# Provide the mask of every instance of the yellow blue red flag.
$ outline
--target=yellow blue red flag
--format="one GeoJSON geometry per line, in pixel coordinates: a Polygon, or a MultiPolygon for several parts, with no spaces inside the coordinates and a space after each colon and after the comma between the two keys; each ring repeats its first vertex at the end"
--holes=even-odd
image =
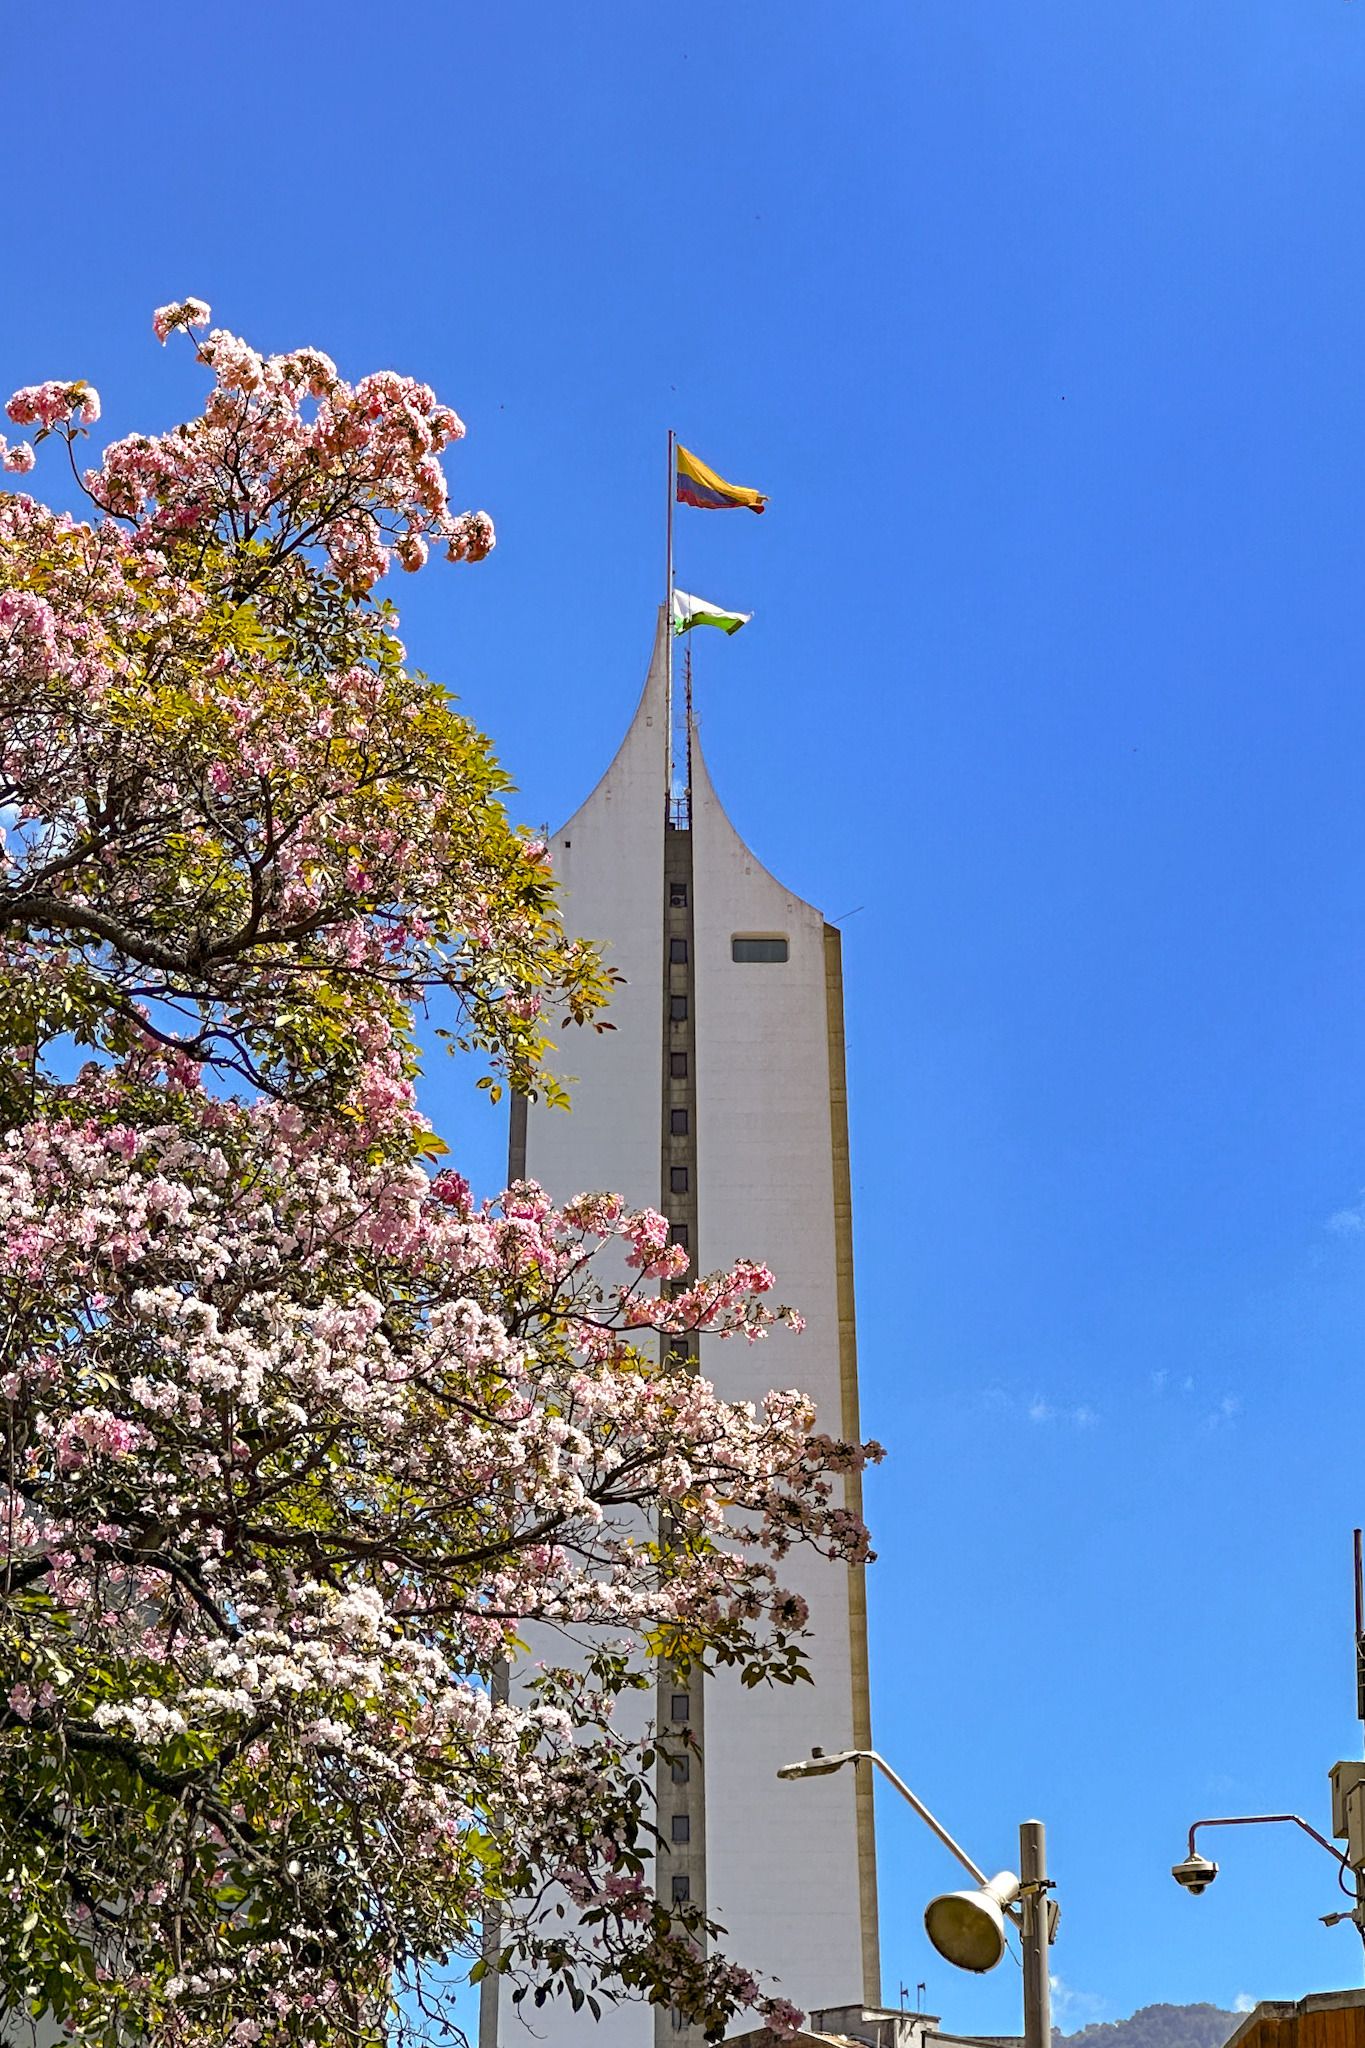
{"type": "Polygon", "coordinates": [[[767,504],[766,495],[754,489],[728,483],[681,444],[676,445],[676,495],[679,502],[703,509],[749,509],[761,515],[767,504]]]}

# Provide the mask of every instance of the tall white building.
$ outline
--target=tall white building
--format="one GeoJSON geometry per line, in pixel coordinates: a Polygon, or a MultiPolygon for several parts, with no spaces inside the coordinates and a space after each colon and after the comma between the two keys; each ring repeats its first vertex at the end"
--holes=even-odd
{"type": "MultiPolygon", "coordinates": [[[[552,841],[569,930],[600,940],[622,981],[611,1002],[612,1033],[574,1035],[563,1063],[578,1070],[571,1113],[514,1106],[511,1165],[562,1199],[585,1189],[616,1189],[633,1205],[661,1208],[703,1272],[745,1255],[764,1259],[776,1273],[775,1297],[803,1310],[805,1333],[777,1332],[757,1346],[700,1338],[700,1368],[728,1397],[758,1397],[771,1386],[799,1385],[815,1397],[821,1426],[848,1439],[859,1436],[839,932],[764,869],[721,809],[690,723],[678,743],[687,759],[671,765],[666,625],[661,607],[649,675],[633,722],[601,782],[552,841]]],[[[880,2002],[872,1798],[867,1770],[779,1783],[776,1769],[819,1744],[831,1751],[871,1744],[863,1572],[796,1555],[783,1573],[810,1601],[812,1684],[745,1691],[726,1674],[682,1689],[663,1672],[655,1707],[661,1724],[687,1724],[703,1754],[681,1783],[663,1766],[657,1818],[665,1841],[661,1893],[693,1899],[726,1928],[726,1954],[770,1976],[803,2009],[880,2002]]],[[[673,2015],[635,2004],[606,2009],[600,2024],[556,2001],[537,2012],[504,1999],[485,2006],[482,2048],[529,2048],[531,2038],[585,2048],[695,2048],[673,2015]]]]}

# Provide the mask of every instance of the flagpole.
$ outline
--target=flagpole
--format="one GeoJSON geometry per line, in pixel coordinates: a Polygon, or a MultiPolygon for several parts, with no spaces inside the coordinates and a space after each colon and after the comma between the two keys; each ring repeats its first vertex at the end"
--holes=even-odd
{"type": "Polygon", "coordinates": [[[690,830],[691,816],[692,735],[693,721],[692,669],[692,657],[691,638],[689,634],[685,651],[685,692],[686,764],[685,791],[688,809],[688,824],[690,830]]]}
{"type": "Polygon", "coordinates": [[[668,432],[666,515],[666,583],[664,617],[665,644],[666,728],[666,804],[671,815],[673,772],[673,657],[672,606],[674,575],[674,497],[675,433],[671,428],[668,432]]]}

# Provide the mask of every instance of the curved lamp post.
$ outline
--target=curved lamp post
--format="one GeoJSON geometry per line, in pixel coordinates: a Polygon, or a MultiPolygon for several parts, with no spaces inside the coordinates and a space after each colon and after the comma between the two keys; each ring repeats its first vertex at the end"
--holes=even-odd
{"type": "Polygon", "coordinates": [[[1321,1916],[1325,1925],[1334,1925],[1344,1920],[1352,1920],[1365,1943],[1365,1890],[1361,1888],[1360,1875],[1347,1856],[1301,1816],[1291,1813],[1207,1817],[1197,1820],[1189,1827],[1186,1858],[1172,1866],[1172,1875],[1178,1884],[1193,1895],[1201,1895],[1219,1874],[1219,1864],[1198,1853],[1195,1846],[1195,1835],[1200,1828],[1269,1824],[1294,1824],[1306,1833],[1328,1853],[1338,1865],[1338,1881],[1347,1895],[1356,1898],[1352,1910],[1321,1916]],[[1354,1887],[1346,1884],[1347,1873],[1357,1880],[1354,1887]]]}
{"type": "Polygon", "coordinates": [[[881,1772],[974,1880],[974,1887],[934,1897],[924,1912],[926,1933],[935,1950],[956,1967],[982,1974],[997,1965],[1006,1953],[1005,1918],[1020,1925],[1024,1984],[1024,2035],[1026,2048],[1051,2048],[1048,1945],[1055,1936],[1057,1907],[1048,1897],[1053,1885],[1046,1875],[1045,1828],[1040,1821],[1026,1821],[1020,1825],[1020,1876],[1005,1870],[989,1878],[877,1751],[852,1749],[828,1755],[816,1748],[809,1757],[779,1768],[777,1777],[790,1780],[830,1774],[848,1765],[870,1764],[881,1772]]]}

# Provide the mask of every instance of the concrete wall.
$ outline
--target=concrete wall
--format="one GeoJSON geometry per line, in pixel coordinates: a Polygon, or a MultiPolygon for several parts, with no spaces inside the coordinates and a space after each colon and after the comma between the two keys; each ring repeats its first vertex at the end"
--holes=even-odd
{"type": "MultiPolygon", "coordinates": [[[[844,1430],[839,1341],[824,918],[766,872],[729,823],[694,740],[692,764],[700,1264],[705,1271],[740,1255],[761,1257],[775,1270],[777,1299],[796,1305],[807,1319],[803,1334],[778,1332],[757,1347],[702,1339],[702,1370],[730,1397],[754,1399],[773,1386],[798,1386],[815,1396],[819,1425],[837,1435],[844,1430]],[[735,936],[784,936],[790,955],[785,963],[734,962],[735,936]]],[[[849,1575],[809,1555],[784,1560],[783,1575],[811,1604],[813,1683],[744,1695],[736,1680],[722,1674],[711,1685],[707,1706],[708,1906],[729,1931],[733,1952],[780,1975],[786,1995],[804,2008],[879,1995],[864,1979],[855,1773],[778,1783],[775,1769],[819,1745],[830,1751],[857,1746],[850,1652],[849,1575]]]]}
{"type": "MultiPolygon", "coordinates": [[[[805,1334],[780,1333],[759,1346],[702,1339],[701,1369],[730,1397],[756,1399],[772,1386],[798,1385],[815,1395],[822,1426],[839,1435],[857,1429],[846,1177],[841,1208],[842,1068],[836,934],[760,865],[728,823],[692,735],[688,994],[694,1094],[694,1262],[704,1271],[751,1254],[775,1268],[779,1294],[806,1314],[805,1334]],[[730,954],[733,934],[785,936],[786,963],[735,963],[730,954]]],[[[854,1773],[779,1783],[776,1768],[819,1744],[830,1750],[867,1743],[865,1642],[859,1582],[844,1569],[797,1556],[783,1574],[811,1603],[813,1685],[748,1692],[723,1676],[708,1683],[700,1706],[705,1780],[687,1796],[705,1835],[687,1867],[700,1874],[706,1910],[727,1928],[726,1952],[772,1978],[803,2008],[878,2000],[870,1787],[860,1794],[854,1773]]],[[[662,618],[644,693],[623,744],[598,787],[551,842],[570,930],[608,942],[608,960],[626,978],[611,1003],[613,1033],[564,1035],[558,1066],[575,1079],[571,1114],[531,1108],[526,1127],[526,1171],[561,1199],[586,1188],[615,1188],[634,1205],[669,1206],[661,1187],[665,1096],[665,992],[684,983],[666,964],[665,860],[668,723],[662,618]]],[[[595,2048],[647,2048],[652,2039],[693,2046],[639,2006],[610,2011],[599,2026],[558,2006],[517,2015],[503,2002],[501,2048],[537,2035],[551,2043],[592,2042],[595,2048]]],[[[668,833],[671,875],[683,841],[668,833]]]]}

